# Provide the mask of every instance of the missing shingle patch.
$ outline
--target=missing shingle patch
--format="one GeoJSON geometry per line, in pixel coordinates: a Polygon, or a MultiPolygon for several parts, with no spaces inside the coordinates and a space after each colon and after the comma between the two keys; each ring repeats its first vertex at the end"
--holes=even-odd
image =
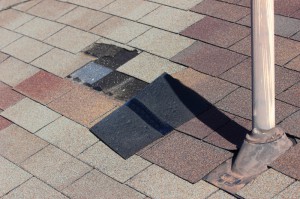
{"type": "Polygon", "coordinates": [[[102,91],[108,95],[113,96],[117,99],[126,101],[133,97],[134,96],[148,85],[146,82],[139,80],[135,78],[119,72],[118,71],[114,71],[108,75],[93,84],[92,85],[92,86],[95,90],[102,91]]]}
{"type": "Polygon", "coordinates": [[[126,101],[134,96],[141,90],[148,85],[148,83],[117,71],[116,70],[117,68],[136,56],[138,55],[138,50],[133,50],[131,51],[114,45],[101,43],[96,43],[86,50],[85,53],[95,57],[99,59],[89,63],[76,71],[72,74],[67,77],[71,78],[75,81],[87,86],[91,87],[95,90],[99,91],[103,91],[104,93],[117,99],[126,101]]]}
{"type": "Polygon", "coordinates": [[[88,63],[88,64],[76,71],[68,77],[73,78],[74,81],[80,82],[86,85],[91,85],[107,75],[112,72],[112,70],[106,67],[100,65],[93,62],[88,63]]]}
{"type": "Polygon", "coordinates": [[[137,50],[133,50],[131,51],[114,45],[101,43],[96,43],[85,52],[85,53],[93,56],[99,58],[94,62],[96,63],[106,67],[108,67],[115,70],[119,67],[138,55],[138,51],[137,50]]]}

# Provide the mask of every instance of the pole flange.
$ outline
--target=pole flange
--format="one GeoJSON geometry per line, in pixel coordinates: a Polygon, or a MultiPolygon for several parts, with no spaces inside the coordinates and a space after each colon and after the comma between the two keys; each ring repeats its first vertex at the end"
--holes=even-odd
{"type": "Polygon", "coordinates": [[[286,135],[284,131],[281,128],[277,127],[267,131],[257,130],[259,129],[253,129],[252,133],[248,134],[238,154],[235,159],[231,159],[225,162],[214,170],[209,174],[205,178],[205,180],[231,193],[236,193],[243,187],[257,177],[258,175],[267,170],[267,166],[277,159],[280,155],[284,154],[293,144],[286,135]]]}

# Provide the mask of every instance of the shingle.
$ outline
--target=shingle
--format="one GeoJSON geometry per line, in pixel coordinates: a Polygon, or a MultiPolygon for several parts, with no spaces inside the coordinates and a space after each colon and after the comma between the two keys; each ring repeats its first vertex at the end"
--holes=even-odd
{"type": "Polygon", "coordinates": [[[142,157],[164,168],[178,176],[192,183],[195,183],[199,181],[212,170],[220,164],[230,158],[232,154],[226,151],[220,149],[196,139],[175,131],[160,142],[144,152],[143,151],[142,157]]]}
{"type": "Polygon", "coordinates": [[[158,57],[145,52],[143,52],[117,69],[117,70],[126,74],[130,75],[147,82],[150,83],[158,77],[165,72],[169,73],[170,74],[180,71],[186,67],[170,62],[169,60],[158,57]]]}
{"type": "Polygon", "coordinates": [[[4,195],[15,188],[23,183],[31,177],[31,174],[28,173],[19,167],[7,160],[1,156],[0,157],[0,171],[1,169],[0,178],[0,196],[2,196],[4,195]]]}
{"type": "Polygon", "coordinates": [[[118,182],[113,180],[96,170],[93,170],[75,182],[62,191],[67,195],[72,198],[83,198],[88,199],[101,198],[114,199],[112,198],[133,199],[141,199],[145,196],[138,192],[123,184],[118,183],[118,182]]]}
{"type": "Polygon", "coordinates": [[[282,173],[298,180],[300,180],[300,166],[299,168],[300,163],[300,159],[298,158],[300,151],[300,145],[299,143],[293,147],[288,151],[271,164],[271,167],[278,171],[282,173]]]}
{"type": "Polygon", "coordinates": [[[147,1],[141,0],[117,0],[105,7],[102,11],[125,18],[133,20],[137,20],[159,7],[161,5],[147,1]]]}
{"type": "Polygon", "coordinates": [[[194,184],[192,184],[170,173],[158,166],[153,165],[148,168],[131,179],[126,183],[135,189],[140,191],[148,195],[153,198],[175,199],[203,199],[207,197],[216,191],[217,191],[217,188],[203,181],[202,180],[194,184]]]}
{"type": "Polygon", "coordinates": [[[254,199],[258,198],[265,199],[272,198],[294,182],[294,180],[272,169],[270,169],[265,172],[259,176],[252,182],[247,185],[237,193],[239,195],[245,198],[254,199]]]}
{"type": "Polygon", "coordinates": [[[36,135],[67,152],[75,156],[76,156],[89,147],[93,144],[97,142],[98,140],[87,128],[64,117],[61,117],[37,132],[36,135]]]}
{"type": "Polygon", "coordinates": [[[129,45],[133,46],[137,48],[142,49],[150,53],[169,59],[174,56],[181,51],[191,45],[194,41],[194,40],[175,34],[165,31],[154,28],[153,28],[148,31],[130,42],[129,45]]]}
{"type": "Polygon", "coordinates": [[[145,25],[128,20],[121,18],[117,17],[113,17],[93,28],[91,31],[92,32],[101,36],[123,43],[127,43],[145,32],[150,29],[150,27],[145,25]]]}
{"type": "Polygon", "coordinates": [[[53,187],[58,190],[61,190],[65,188],[76,180],[83,176],[86,173],[92,169],[89,166],[78,160],[66,153],[58,149],[51,145],[49,145],[20,164],[22,167],[31,173],[35,176],[53,187]]]}
{"type": "Polygon", "coordinates": [[[186,28],[198,21],[204,18],[204,16],[202,15],[191,12],[184,11],[174,8],[166,6],[161,6],[157,9],[156,9],[139,20],[139,22],[140,22],[156,27],[173,32],[178,33],[182,31],[186,28]]]}
{"type": "Polygon", "coordinates": [[[250,29],[246,27],[232,23],[222,20],[210,17],[205,17],[205,18],[197,22],[186,29],[182,32],[180,33],[183,35],[195,39],[226,48],[230,46],[249,35],[250,33],[250,29]]]}
{"type": "Polygon", "coordinates": [[[95,167],[100,171],[113,178],[123,183],[146,168],[152,164],[145,160],[140,157],[135,155],[126,160],[125,160],[113,151],[107,146],[103,142],[99,142],[94,145],[79,155],[78,158],[85,162],[86,162],[95,167]]]}
{"type": "Polygon", "coordinates": [[[179,53],[171,59],[172,61],[191,67],[196,70],[210,75],[217,76],[243,61],[246,57],[231,51],[217,47],[201,42],[195,42],[194,44],[179,53]]]}
{"type": "Polygon", "coordinates": [[[68,81],[63,79],[44,71],[40,71],[34,75],[17,85],[14,89],[19,92],[43,104],[47,104],[63,95],[72,89],[73,87],[72,83],[68,81]]]}
{"type": "Polygon", "coordinates": [[[221,2],[214,0],[204,0],[193,8],[192,7],[192,11],[207,15],[208,15],[230,21],[235,22],[244,17],[250,13],[250,9],[248,8],[243,7],[231,4],[221,2]]]}
{"type": "Polygon", "coordinates": [[[17,164],[18,164],[25,160],[46,146],[48,143],[29,132],[21,128],[16,125],[12,125],[7,128],[1,131],[0,134],[0,143],[1,141],[0,150],[0,154],[4,157],[17,164]]]}
{"type": "Polygon", "coordinates": [[[2,116],[7,118],[20,126],[33,133],[56,119],[60,116],[59,114],[51,110],[46,107],[39,104],[27,98],[25,98],[13,106],[9,108],[2,112],[1,113],[2,116]]]}

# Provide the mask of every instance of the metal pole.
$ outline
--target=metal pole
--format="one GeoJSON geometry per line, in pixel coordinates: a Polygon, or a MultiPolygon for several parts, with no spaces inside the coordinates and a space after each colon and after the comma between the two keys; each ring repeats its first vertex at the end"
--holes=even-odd
{"type": "Polygon", "coordinates": [[[261,173],[266,170],[268,166],[291,147],[292,143],[286,135],[283,129],[275,126],[275,67],[274,32],[274,0],[252,0],[252,73],[252,77],[253,129],[251,133],[247,134],[243,144],[235,158],[227,161],[210,173],[206,178],[206,180],[217,186],[230,192],[235,193],[261,173]]]}
{"type": "Polygon", "coordinates": [[[260,130],[269,130],[275,127],[275,66],[274,33],[274,0],[253,0],[252,3],[252,65],[253,63],[252,72],[252,85],[253,121],[253,128],[260,130]]]}

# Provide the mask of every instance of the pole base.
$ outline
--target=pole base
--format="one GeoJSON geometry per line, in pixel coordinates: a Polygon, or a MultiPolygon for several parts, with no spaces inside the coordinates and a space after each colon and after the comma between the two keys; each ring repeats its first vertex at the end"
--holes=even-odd
{"type": "Polygon", "coordinates": [[[205,180],[213,184],[218,187],[223,189],[233,194],[237,192],[247,184],[257,177],[258,175],[267,170],[267,166],[277,159],[278,157],[284,153],[293,145],[284,132],[281,128],[276,127],[268,131],[261,131],[257,129],[253,129],[252,133],[247,136],[237,156],[234,160],[230,159],[218,167],[205,177],[205,180]]]}

